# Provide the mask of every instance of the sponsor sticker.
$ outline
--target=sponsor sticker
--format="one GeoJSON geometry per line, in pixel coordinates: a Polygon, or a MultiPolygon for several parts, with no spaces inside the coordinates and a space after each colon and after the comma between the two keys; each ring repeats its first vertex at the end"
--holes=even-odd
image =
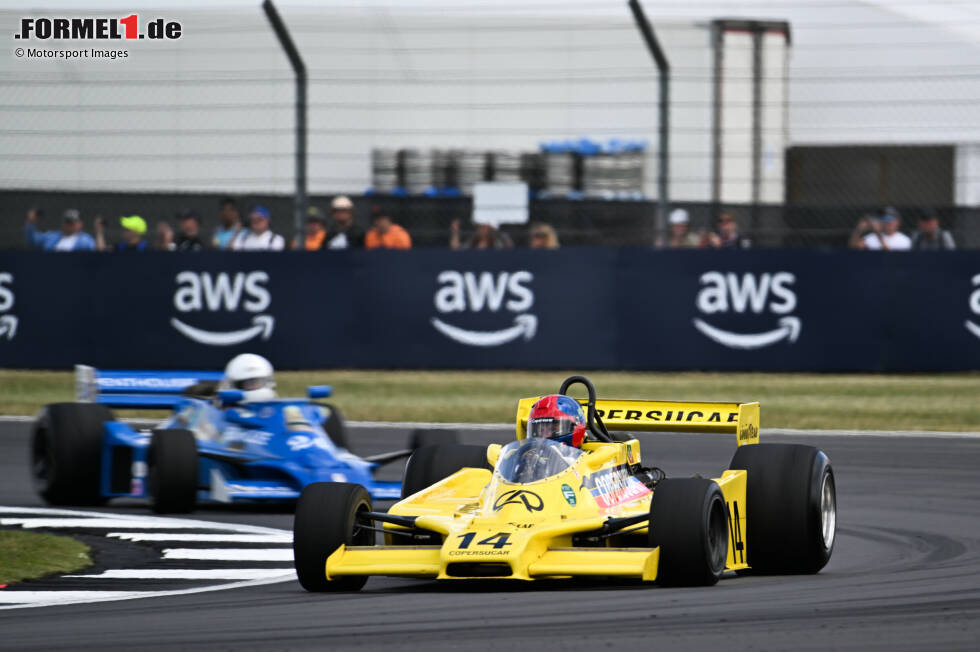
{"type": "Polygon", "coordinates": [[[587,476],[583,482],[583,487],[588,489],[600,507],[605,509],[636,500],[652,492],[647,486],[629,474],[626,465],[619,465],[587,476]]]}
{"type": "Polygon", "coordinates": [[[572,506],[576,506],[577,502],[575,491],[567,484],[562,484],[561,489],[563,495],[568,504],[572,506]]]}
{"type": "Polygon", "coordinates": [[[493,510],[498,511],[511,504],[522,504],[528,512],[541,511],[544,505],[542,498],[536,493],[526,490],[512,490],[500,494],[493,504],[493,510]]]}

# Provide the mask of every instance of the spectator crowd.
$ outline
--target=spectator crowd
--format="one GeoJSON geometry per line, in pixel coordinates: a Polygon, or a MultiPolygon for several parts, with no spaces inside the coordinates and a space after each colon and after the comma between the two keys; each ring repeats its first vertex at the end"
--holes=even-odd
{"type": "Polygon", "coordinates": [[[84,231],[80,212],[74,208],[65,211],[60,229],[41,231],[37,225],[44,216],[44,210],[36,206],[28,211],[24,230],[25,240],[29,247],[47,251],[92,251],[137,252],[151,250],[178,251],[199,251],[207,249],[242,251],[279,251],[290,249],[311,251],[331,249],[411,249],[412,241],[409,232],[378,207],[372,209],[372,226],[366,233],[354,220],[354,203],[347,196],[337,196],[332,200],[329,220],[317,206],[307,208],[304,233],[288,243],[284,236],[271,230],[271,212],[262,205],[251,205],[244,221],[234,198],[224,198],[219,203],[218,226],[209,240],[202,233],[202,217],[194,208],[183,209],[175,215],[176,233],[168,220],[159,220],[150,241],[149,225],[141,215],[131,215],[118,218],[121,234],[117,243],[107,239],[106,219],[97,215],[93,221],[94,236],[84,231]]]}
{"type": "MultiPolygon", "coordinates": [[[[218,226],[209,237],[202,232],[202,217],[196,209],[188,208],[177,212],[172,223],[160,220],[150,235],[147,220],[137,214],[117,218],[121,233],[117,242],[108,240],[106,220],[100,216],[93,218],[93,236],[85,231],[81,214],[76,208],[64,211],[60,228],[44,231],[38,226],[44,216],[43,208],[33,207],[27,213],[24,234],[28,247],[46,251],[91,251],[140,252],[149,250],[182,251],[220,250],[255,251],[366,249],[411,249],[413,245],[409,231],[378,205],[371,206],[370,227],[365,231],[356,221],[354,204],[348,196],[333,197],[328,215],[312,204],[306,211],[304,231],[291,240],[271,230],[271,212],[262,205],[251,205],[244,220],[235,200],[229,197],[218,202],[218,226]]],[[[927,208],[919,210],[916,229],[909,236],[901,231],[902,217],[895,208],[887,207],[859,219],[847,241],[852,249],[897,251],[914,249],[951,250],[957,247],[950,232],[941,227],[937,211],[927,208]]],[[[752,241],[740,229],[736,215],[731,210],[722,210],[707,228],[694,231],[687,209],[677,207],[669,214],[667,234],[656,242],[659,248],[746,249],[752,247],[752,241]]],[[[451,221],[448,243],[451,250],[514,248],[513,238],[493,223],[474,223],[471,233],[463,233],[461,219],[451,221]]],[[[534,249],[556,249],[560,247],[559,236],[554,226],[534,221],[527,229],[527,247],[534,249]]]]}

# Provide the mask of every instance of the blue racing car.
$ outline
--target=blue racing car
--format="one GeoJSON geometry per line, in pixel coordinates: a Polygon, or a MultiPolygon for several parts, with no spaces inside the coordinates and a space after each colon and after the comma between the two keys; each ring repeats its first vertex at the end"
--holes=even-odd
{"type": "Polygon", "coordinates": [[[76,369],[77,402],[49,404],[43,408],[33,428],[31,459],[37,491],[49,503],[59,505],[96,505],[117,497],[148,497],[157,513],[191,512],[198,501],[236,502],[257,501],[285,502],[296,500],[307,484],[325,481],[356,483],[365,487],[374,500],[400,499],[401,483],[375,479],[379,466],[408,457],[416,446],[453,441],[452,432],[417,432],[409,448],[366,458],[348,452],[342,415],[334,406],[314,400],[330,396],[329,386],[310,386],[309,397],[246,401],[240,389],[219,389],[221,372],[189,372],[105,371],[79,365],[76,369]],[[136,409],[167,409],[173,412],[153,429],[139,429],[116,419],[110,407],[136,409]]]}

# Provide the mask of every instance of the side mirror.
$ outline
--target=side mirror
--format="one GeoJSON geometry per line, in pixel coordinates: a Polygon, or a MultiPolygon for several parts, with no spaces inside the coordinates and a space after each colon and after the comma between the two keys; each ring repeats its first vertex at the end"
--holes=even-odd
{"type": "Polygon", "coordinates": [[[499,444],[489,444],[487,451],[487,460],[491,467],[495,468],[499,457],[502,446],[499,444]]]}
{"type": "Polygon", "coordinates": [[[234,389],[222,389],[224,390],[219,390],[218,395],[219,402],[223,408],[240,403],[244,400],[244,393],[242,390],[234,389]]]}
{"type": "Polygon", "coordinates": [[[332,395],[332,386],[326,385],[312,385],[307,387],[307,394],[310,399],[326,398],[332,395]]]}

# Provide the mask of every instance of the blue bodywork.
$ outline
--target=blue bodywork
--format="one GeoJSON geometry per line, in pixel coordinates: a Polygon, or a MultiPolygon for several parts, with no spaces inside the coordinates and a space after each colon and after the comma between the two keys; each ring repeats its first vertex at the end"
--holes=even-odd
{"type": "MultiPolygon", "coordinates": [[[[330,407],[301,397],[221,406],[222,399],[202,398],[182,395],[185,389],[198,382],[220,380],[220,372],[149,372],[103,371],[81,366],[77,370],[78,398],[112,407],[172,409],[171,415],[151,430],[138,430],[126,423],[112,420],[105,423],[102,455],[101,490],[104,497],[148,497],[148,453],[153,429],[189,429],[195,436],[198,453],[198,500],[225,502],[258,501],[295,501],[306,484],[323,481],[348,482],[363,485],[375,500],[399,499],[401,483],[375,480],[375,470],[384,463],[409,456],[409,449],[364,459],[333,443],[321,425],[331,416],[330,407]]],[[[329,387],[311,386],[309,394],[319,397],[329,395],[329,387]]]]}

